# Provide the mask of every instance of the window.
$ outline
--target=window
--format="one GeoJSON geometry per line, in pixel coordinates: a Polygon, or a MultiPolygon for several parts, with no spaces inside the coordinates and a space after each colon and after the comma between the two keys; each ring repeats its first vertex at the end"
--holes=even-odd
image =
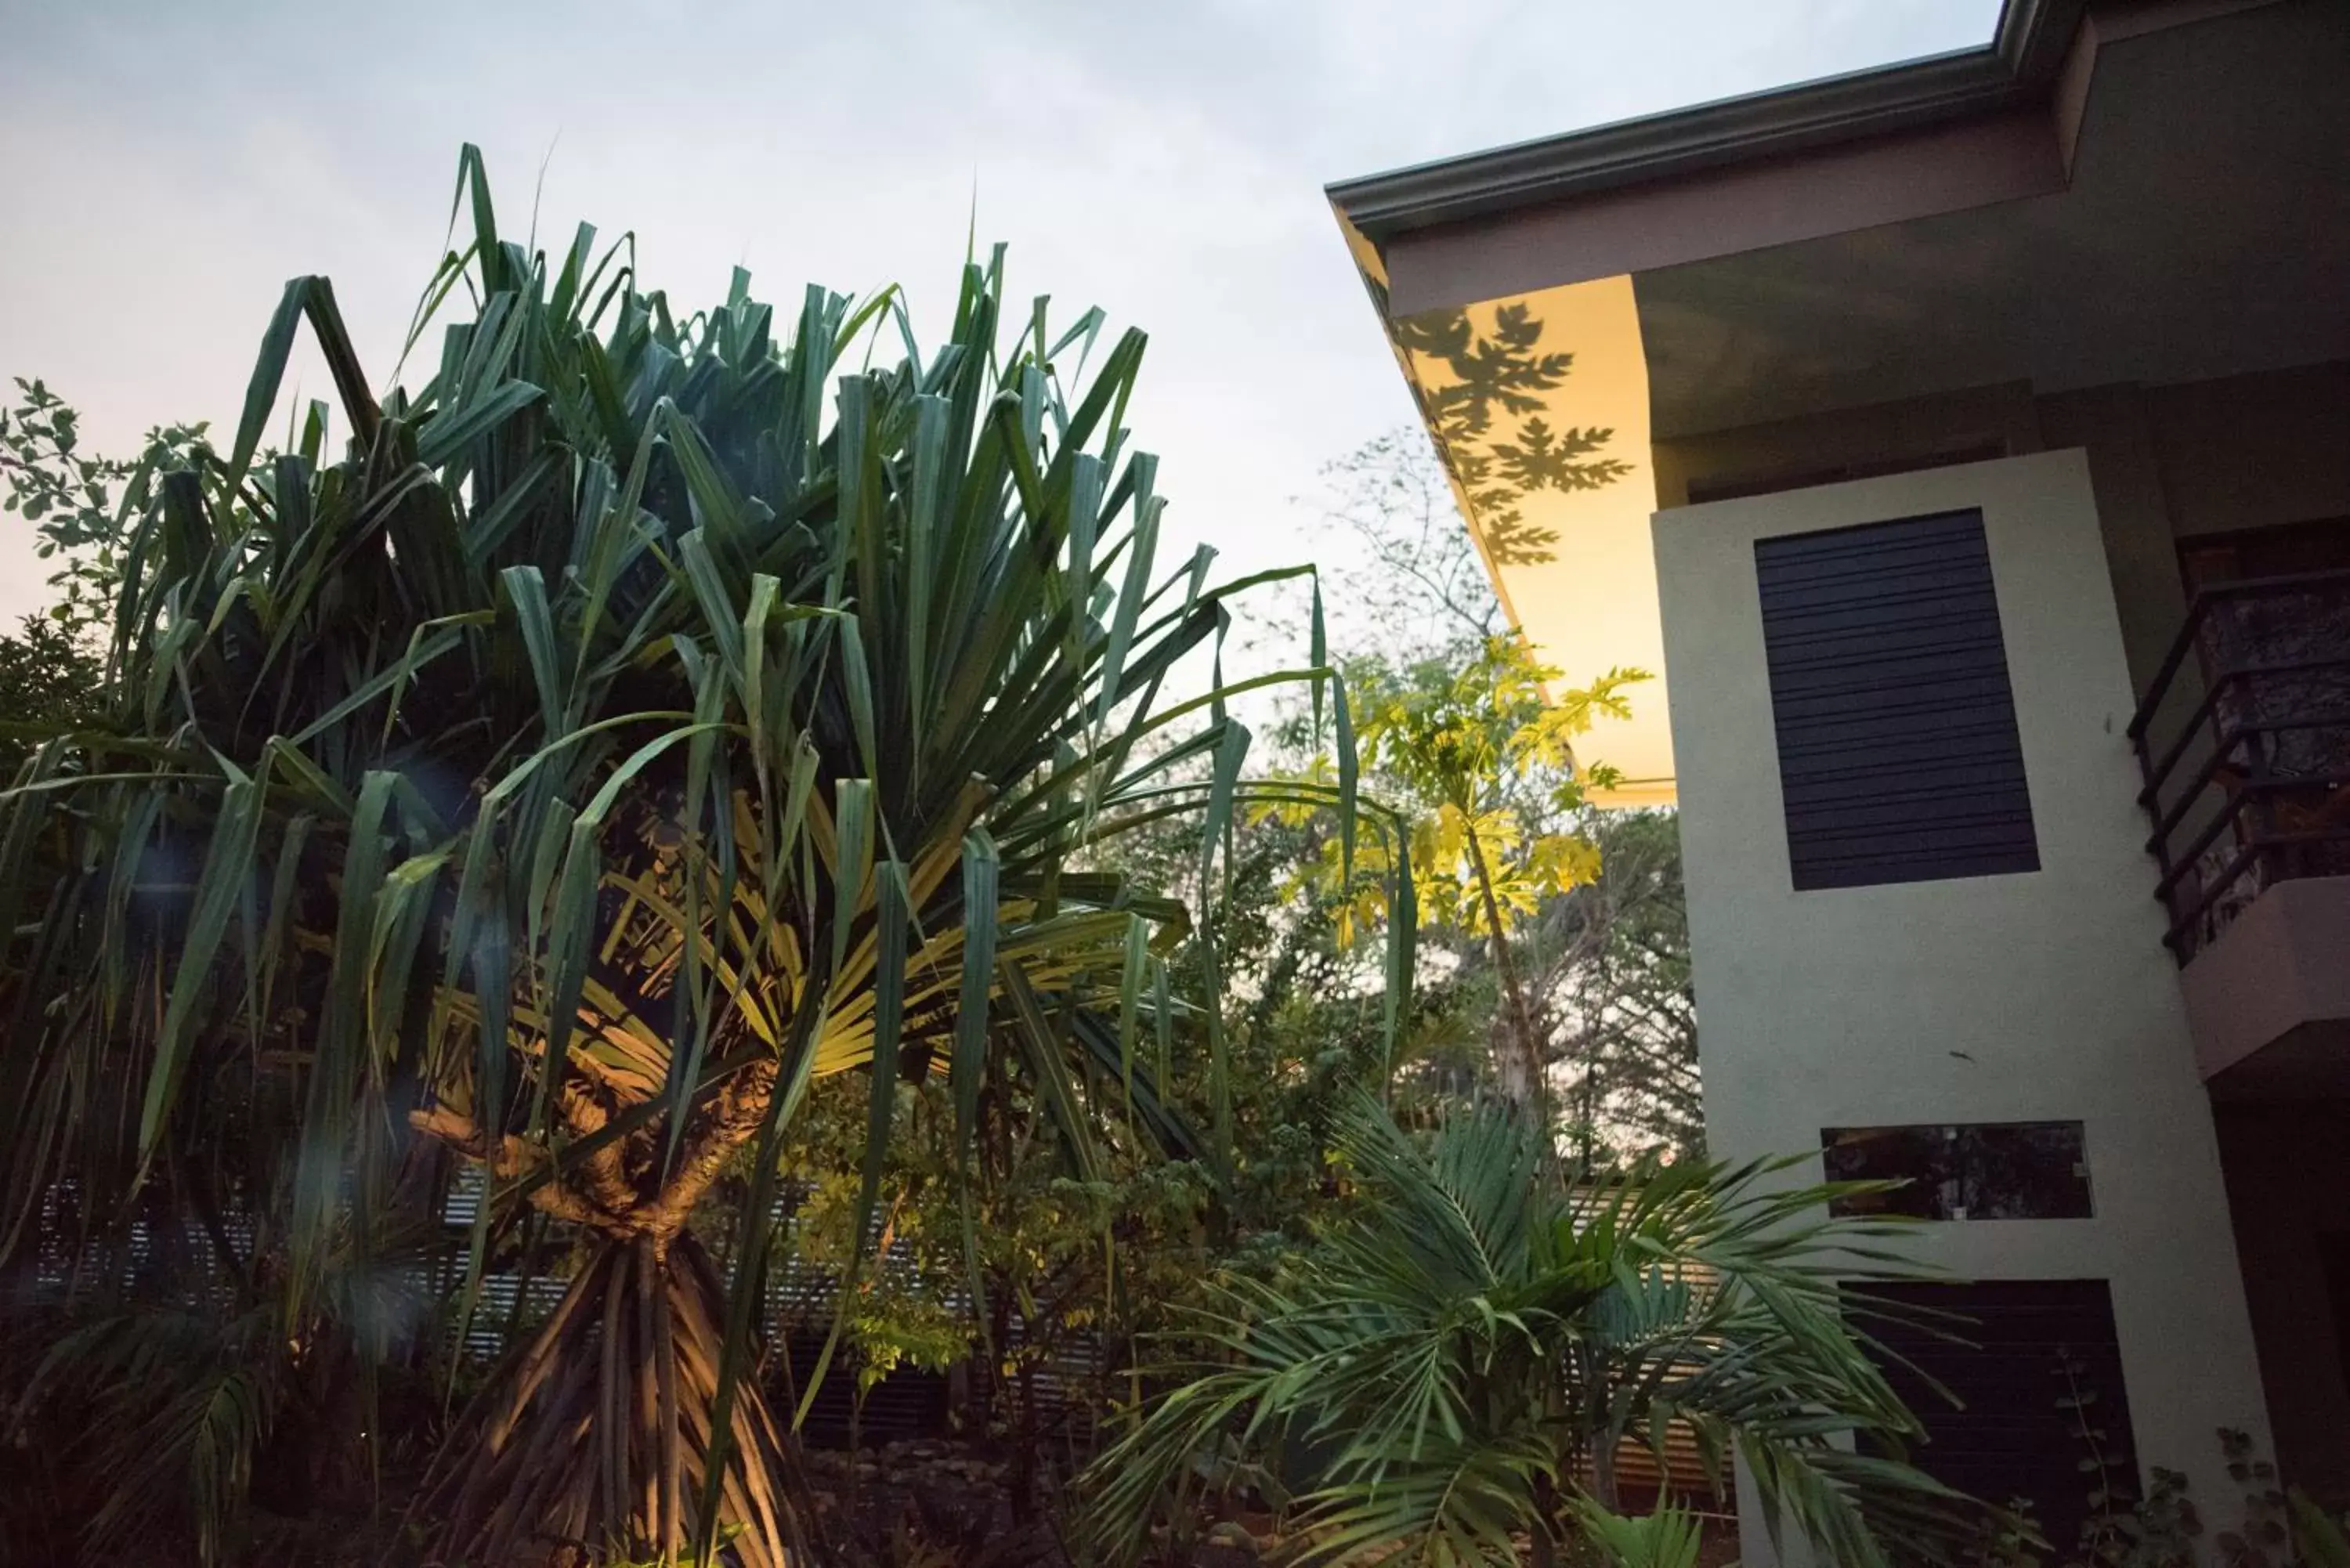
{"type": "Polygon", "coordinates": [[[1937,1220],[2089,1218],[2092,1207],[2082,1123],[2070,1121],[1830,1128],[1822,1131],[1825,1175],[1833,1181],[1902,1181],[1897,1189],[1835,1199],[1830,1208],[1838,1214],[1889,1214],[1937,1220]]]}
{"type": "Polygon", "coordinates": [[[2036,871],[2040,865],[1982,516],[1972,509],[1859,527],[1759,539],[1754,549],[1794,888],[1806,890],[2036,871]]]}
{"type": "Polygon", "coordinates": [[[2024,1498],[2060,1560],[2070,1560],[2095,1489],[2111,1489],[2116,1509],[2126,1512],[2137,1492],[2137,1473],[2131,1422],[2108,1287],[2101,1279],[1860,1284],[1854,1294],[1879,1304],[1858,1312],[1886,1379],[1921,1421],[1927,1438],[1909,1456],[1928,1475],[1974,1496],[1998,1501],[2024,1498]]]}

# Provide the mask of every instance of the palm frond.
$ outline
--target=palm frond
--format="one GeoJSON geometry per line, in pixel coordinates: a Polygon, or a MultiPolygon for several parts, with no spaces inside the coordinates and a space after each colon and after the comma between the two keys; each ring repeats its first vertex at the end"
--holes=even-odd
{"type": "MultiPolygon", "coordinates": [[[[1177,1386],[1091,1468],[1084,1542],[1106,1562],[1128,1562],[1155,1493],[1218,1441],[1309,1454],[1322,1480],[1295,1523],[1331,1562],[1401,1548],[1406,1562],[1511,1563],[1510,1536],[1601,1531],[1593,1514],[1575,1526],[1563,1499],[1585,1487],[1603,1511],[1613,1501],[1613,1459],[1626,1441],[1661,1445],[1670,1426],[1692,1431],[1723,1488],[1729,1455],[1743,1458],[1771,1514],[1840,1563],[1885,1568],[1896,1553],[1929,1563],[1962,1562],[1989,1511],[1935,1482],[1898,1458],[1920,1429],[1872,1359],[1847,1282],[1909,1271],[1889,1257],[1885,1225],[1826,1218],[1827,1189],[1784,1186],[1783,1165],[1648,1164],[1584,1192],[1565,1189],[1539,1161],[1540,1136],[1512,1111],[1492,1106],[1458,1111],[1422,1137],[1399,1128],[1368,1098],[1347,1113],[1336,1141],[1365,1189],[1357,1219],[1282,1279],[1227,1288],[1222,1308],[1191,1330],[1214,1354],[1206,1363],[1166,1369],[1177,1386]]],[[[1683,1543],[1679,1524],[1627,1526],[1621,1546],[1674,1561],[1683,1543]]]]}

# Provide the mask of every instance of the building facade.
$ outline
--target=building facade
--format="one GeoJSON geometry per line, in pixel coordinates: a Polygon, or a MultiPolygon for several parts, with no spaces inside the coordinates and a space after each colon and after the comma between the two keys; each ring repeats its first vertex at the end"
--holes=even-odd
{"type": "Polygon", "coordinates": [[[1973,1347],[1910,1346],[1966,1407],[1915,1395],[1932,1436],[1920,1462],[1984,1496],[2030,1496],[2059,1541],[2081,1515],[2085,1456],[2126,1483],[2179,1469],[2216,1526],[2237,1516],[2217,1432],[2242,1430],[2312,1492],[2350,1503],[2350,9],[2334,0],[2012,0],[1989,47],[1339,184],[1331,200],[1507,608],[1572,680],[1629,663],[1659,672],[1633,719],[1596,734],[1589,753],[1624,774],[1617,804],[1679,806],[1711,1147],[1721,1157],[1818,1150],[1817,1175],[1901,1178],[1921,1257],[1950,1271],[1925,1296],[1971,1319],[1973,1347]],[[1611,485],[1567,487],[1551,459],[1569,448],[1628,465],[1611,485]]]}

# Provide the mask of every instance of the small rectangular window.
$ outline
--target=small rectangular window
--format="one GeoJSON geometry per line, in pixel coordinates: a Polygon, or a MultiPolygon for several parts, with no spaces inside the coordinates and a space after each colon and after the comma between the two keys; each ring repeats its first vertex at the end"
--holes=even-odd
{"type": "Polygon", "coordinates": [[[2082,1123],[2078,1121],[1907,1126],[1823,1129],[1825,1172],[1831,1181],[1902,1181],[1905,1185],[1889,1191],[1841,1198],[1830,1205],[1837,1214],[1886,1214],[1935,1220],[2090,1218],[2092,1205],[2082,1123]]]}
{"type": "Polygon", "coordinates": [[[1809,890],[2037,871],[2036,840],[1982,514],[1971,509],[1856,527],[1762,538],[1753,546],[1793,887],[1809,890]]]}

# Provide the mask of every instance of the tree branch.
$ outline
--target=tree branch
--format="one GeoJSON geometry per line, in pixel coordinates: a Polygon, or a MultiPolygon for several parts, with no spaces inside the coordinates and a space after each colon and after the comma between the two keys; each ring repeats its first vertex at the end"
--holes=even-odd
{"type": "MultiPolygon", "coordinates": [[[[515,1135],[506,1135],[494,1146],[472,1117],[442,1106],[409,1112],[411,1127],[483,1166],[497,1179],[515,1179],[529,1174],[547,1158],[546,1153],[515,1135]]],[[[615,1229],[612,1218],[563,1184],[559,1177],[553,1177],[530,1190],[531,1203],[552,1217],[607,1231],[615,1229]]]]}
{"type": "MultiPolygon", "coordinates": [[[[779,1074],[779,1063],[766,1058],[748,1065],[725,1084],[701,1114],[686,1138],[682,1158],[658,1197],[639,1210],[638,1225],[662,1251],[684,1224],[693,1208],[715,1180],[732,1153],[757,1131],[763,1121],[779,1074]]],[[[873,1071],[888,1071],[889,1065],[876,1062],[873,1071]]]]}

